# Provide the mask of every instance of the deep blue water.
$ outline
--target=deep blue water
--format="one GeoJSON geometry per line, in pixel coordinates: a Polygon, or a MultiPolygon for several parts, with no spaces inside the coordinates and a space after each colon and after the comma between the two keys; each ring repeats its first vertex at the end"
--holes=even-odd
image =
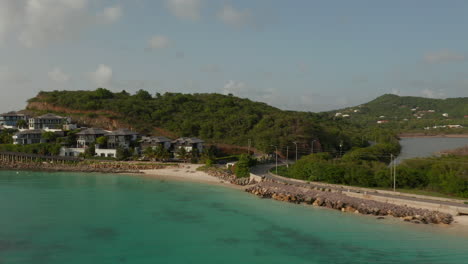
{"type": "Polygon", "coordinates": [[[0,171],[0,263],[68,263],[205,263],[431,263],[468,263],[468,235],[447,228],[409,224],[394,220],[383,220],[325,209],[260,199],[240,191],[219,186],[160,180],[141,176],[59,173],[0,171]]]}

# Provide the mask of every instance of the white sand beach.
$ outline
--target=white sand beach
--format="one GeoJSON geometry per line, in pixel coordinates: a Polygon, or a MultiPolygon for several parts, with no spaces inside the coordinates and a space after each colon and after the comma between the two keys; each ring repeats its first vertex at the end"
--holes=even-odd
{"type": "Polygon", "coordinates": [[[197,182],[228,186],[229,187],[238,189],[242,189],[245,187],[235,185],[212,176],[207,173],[202,171],[198,171],[197,168],[204,165],[198,164],[181,164],[177,167],[169,167],[161,169],[147,170],[141,170],[142,173],[148,176],[173,180],[179,180],[197,182]]]}

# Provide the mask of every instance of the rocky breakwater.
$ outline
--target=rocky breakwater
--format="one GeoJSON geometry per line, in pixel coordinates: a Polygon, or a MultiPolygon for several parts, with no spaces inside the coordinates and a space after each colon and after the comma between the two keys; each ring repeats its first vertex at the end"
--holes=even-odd
{"type": "Polygon", "coordinates": [[[0,169],[15,170],[23,170],[56,171],[85,172],[117,173],[140,173],[140,170],[159,169],[166,167],[166,165],[154,164],[136,164],[129,162],[87,162],[67,163],[45,162],[8,162],[0,161],[0,169]]]}
{"type": "Polygon", "coordinates": [[[206,173],[221,180],[237,185],[244,186],[257,183],[257,182],[252,179],[248,177],[242,178],[238,178],[231,172],[230,171],[213,168],[209,168],[205,170],[206,173]]]}
{"type": "Polygon", "coordinates": [[[304,203],[312,205],[325,207],[342,211],[370,215],[374,215],[381,219],[385,216],[389,216],[398,217],[402,219],[413,223],[436,224],[450,224],[453,220],[452,215],[440,212],[395,205],[386,203],[356,198],[347,196],[339,192],[332,192],[329,190],[320,190],[307,188],[283,183],[269,182],[262,182],[246,189],[245,191],[263,198],[271,198],[277,200],[299,204],[304,203]]]}

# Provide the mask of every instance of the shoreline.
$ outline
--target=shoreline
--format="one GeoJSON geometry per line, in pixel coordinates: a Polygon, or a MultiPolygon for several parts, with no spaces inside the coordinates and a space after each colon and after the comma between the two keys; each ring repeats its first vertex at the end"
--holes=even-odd
{"type": "Polygon", "coordinates": [[[140,170],[140,173],[135,175],[150,177],[158,179],[166,179],[170,180],[201,183],[222,186],[244,191],[247,187],[245,186],[236,185],[213,176],[203,171],[199,171],[196,169],[204,165],[198,164],[182,164],[177,167],[169,167],[160,169],[144,170],[140,170]]]}
{"type": "MultiPolygon", "coordinates": [[[[178,166],[173,166],[161,168],[132,171],[80,171],[74,170],[69,172],[117,174],[124,175],[146,177],[150,177],[156,179],[175,181],[199,183],[225,187],[249,193],[248,188],[255,188],[258,184],[252,184],[244,186],[234,184],[211,175],[206,172],[196,170],[203,165],[197,164],[181,164],[178,166]]],[[[450,224],[430,224],[416,225],[417,226],[432,226],[448,230],[455,232],[461,231],[466,234],[468,229],[468,215],[464,216],[454,215],[453,220],[450,224]]],[[[382,219],[375,215],[372,215],[359,213],[358,215],[371,217],[375,219],[376,221],[404,223],[406,221],[401,221],[402,218],[386,216],[382,219]]],[[[63,170],[41,168],[34,170],[26,168],[21,169],[15,168],[0,168],[0,170],[8,170],[12,171],[16,170],[39,171],[45,171],[58,172],[63,170]]],[[[334,209],[323,206],[312,205],[311,208],[334,209]]],[[[272,199],[275,200],[282,200],[280,199],[272,199]]],[[[302,204],[306,207],[308,205],[302,204]]],[[[415,224],[410,224],[414,226],[415,224]]]]}

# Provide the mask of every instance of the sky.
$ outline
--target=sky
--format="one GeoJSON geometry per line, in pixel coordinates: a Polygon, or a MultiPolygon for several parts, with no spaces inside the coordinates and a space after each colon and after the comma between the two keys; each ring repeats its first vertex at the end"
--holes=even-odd
{"type": "Polygon", "coordinates": [[[0,112],[24,109],[27,99],[34,97],[40,91],[65,90],[93,90],[101,86],[115,92],[125,90],[131,93],[143,88],[152,94],[168,92],[197,93],[213,92],[237,96],[267,103],[282,109],[319,112],[361,104],[387,93],[435,98],[468,97],[468,35],[466,31],[468,23],[468,1],[462,0],[398,0],[386,1],[364,0],[321,1],[317,0],[139,0],[0,0],[0,112]]]}

